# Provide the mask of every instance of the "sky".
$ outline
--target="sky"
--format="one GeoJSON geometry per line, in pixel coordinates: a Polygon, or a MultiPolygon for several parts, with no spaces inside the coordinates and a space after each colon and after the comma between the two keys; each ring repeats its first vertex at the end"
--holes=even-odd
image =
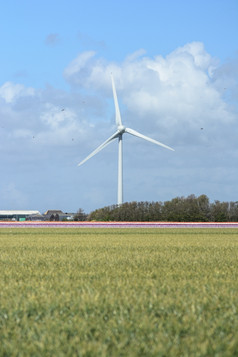
{"type": "Polygon", "coordinates": [[[166,201],[176,197],[206,194],[211,201],[238,201],[238,39],[238,0],[69,0],[43,0],[39,1],[23,0],[9,0],[1,5],[0,20],[0,39],[1,47],[0,66],[0,210],[38,210],[42,213],[49,209],[60,209],[65,212],[77,212],[79,208],[87,212],[117,203],[117,164],[118,146],[116,140],[80,167],[77,164],[116,131],[114,102],[109,73],[113,73],[123,124],[143,134],[174,148],[173,152],[126,134],[123,138],[124,201],[166,201]]]}

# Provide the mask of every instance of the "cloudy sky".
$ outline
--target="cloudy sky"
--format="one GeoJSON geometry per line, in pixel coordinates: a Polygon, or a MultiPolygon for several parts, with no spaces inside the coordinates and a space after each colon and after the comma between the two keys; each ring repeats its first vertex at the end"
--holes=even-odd
{"type": "Polygon", "coordinates": [[[124,201],[166,201],[178,196],[206,194],[211,201],[238,201],[238,39],[238,0],[76,0],[9,0],[2,3],[0,15],[1,64],[0,79],[0,209],[35,209],[43,212],[49,209],[60,209],[66,212],[74,212],[81,208],[86,212],[117,203],[117,140],[79,168],[77,164],[116,131],[110,73],[113,73],[124,125],[173,147],[173,152],[128,135],[124,135],[124,201]]]}

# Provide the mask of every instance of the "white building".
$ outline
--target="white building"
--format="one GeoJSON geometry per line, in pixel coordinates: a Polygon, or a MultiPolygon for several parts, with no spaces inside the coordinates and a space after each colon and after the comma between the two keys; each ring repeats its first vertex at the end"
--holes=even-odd
{"type": "Polygon", "coordinates": [[[36,219],[38,217],[40,218],[42,216],[39,211],[35,210],[0,210],[0,220],[12,220],[23,221],[33,216],[36,219]]]}

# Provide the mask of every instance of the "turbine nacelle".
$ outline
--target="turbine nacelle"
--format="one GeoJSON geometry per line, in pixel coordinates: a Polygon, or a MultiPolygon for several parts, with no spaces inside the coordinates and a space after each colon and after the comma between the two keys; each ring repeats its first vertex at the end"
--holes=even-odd
{"type": "Polygon", "coordinates": [[[119,125],[117,129],[118,129],[119,133],[122,134],[126,131],[126,127],[122,125],[119,125]]]}

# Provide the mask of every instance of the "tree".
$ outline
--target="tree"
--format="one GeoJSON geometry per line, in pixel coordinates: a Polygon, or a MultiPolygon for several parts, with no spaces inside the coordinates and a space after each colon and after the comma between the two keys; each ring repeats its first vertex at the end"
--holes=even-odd
{"type": "Polygon", "coordinates": [[[211,217],[210,206],[209,199],[206,195],[202,194],[204,195],[200,195],[197,199],[198,205],[199,207],[200,221],[209,221],[211,217]]]}
{"type": "Polygon", "coordinates": [[[238,220],[238,201],[234,202],[230,202],[229,205],[229,215],[228,213],[229,217],[228,218],[230,222],[237,222],[238,220]]]}
{"type": "Polygon", "coordinates": [[[194,195],[190,195],[187,197],[178,197],[174,198],[170,201],[160,202],[128,202],[119,206],[115,205],[102,208],[90,213],[88,220],[111,221],[167,221],[190,222],[203,222],[214,221],[218,222],[227,221],[238,221],[238,202],[229,202],[231,203],[216,201],[211,205],[207,196],[203,194],[198,197],[194,195]]]}
{"type": "Polygon", "coordinates": [[[87,219],[87,214],[85,214],[83,209],[80,208],[74,216],[74,221],[86,221],[87,219]]]}
{"type": "Polygon", "coordinates": [[[229,212],[228,207],[229,209],[229,204],[226,202],[221,202],[217,200],[211,205],[211,220],[215,222],[224,222],[228,221],[229,216],[229,212]]]}

